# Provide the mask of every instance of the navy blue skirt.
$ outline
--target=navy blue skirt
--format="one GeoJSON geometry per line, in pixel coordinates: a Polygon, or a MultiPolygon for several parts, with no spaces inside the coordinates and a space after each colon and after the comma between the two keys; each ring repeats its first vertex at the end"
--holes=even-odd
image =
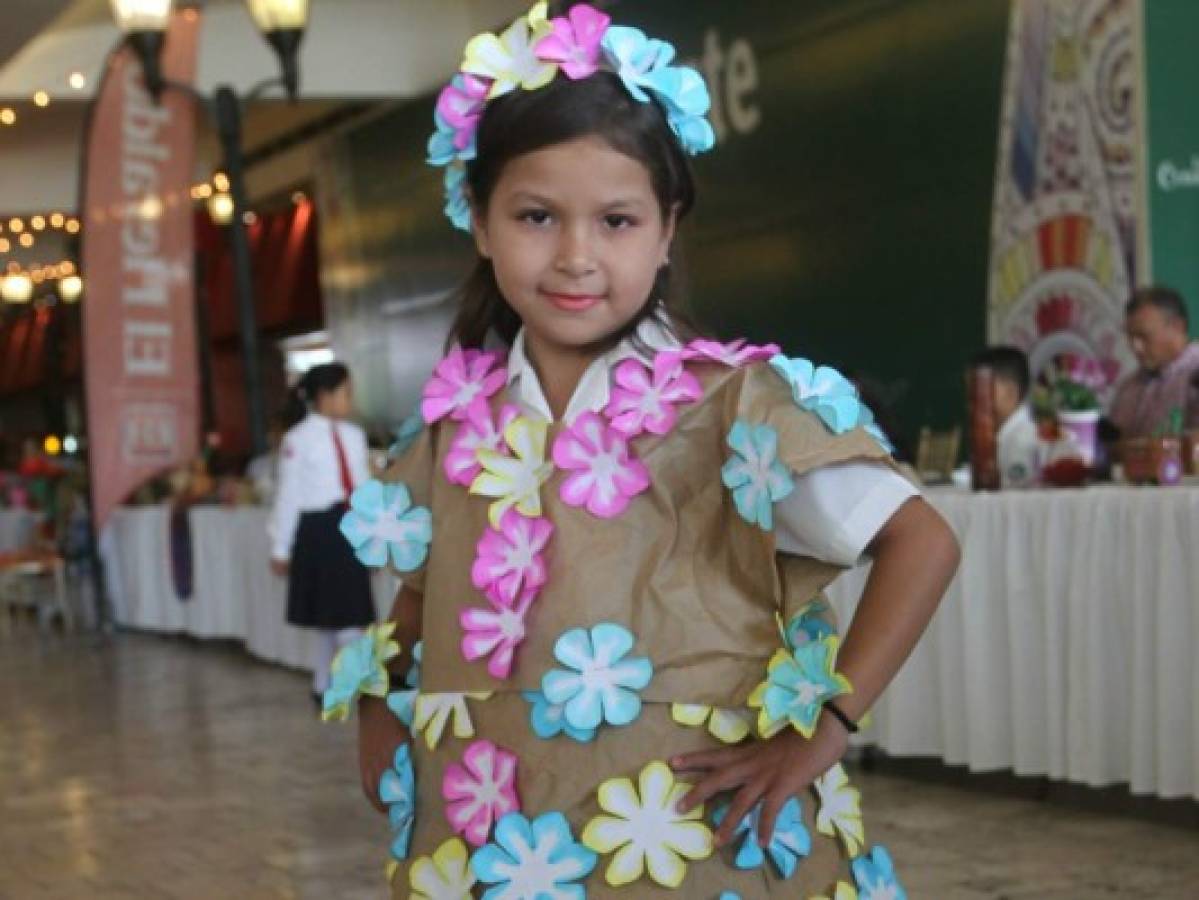
{"type": "Polygon", "coordinates": [[[375,622],[375,612],[368,570],[356,557],[349,543],[339,530],[339,523],[345,511],[345,504],[338,504],[326,510],[303,513],[300,518],[289,567],[287,622],[297,626],[330,630],[352,627],[364,627],[375,622]]]}

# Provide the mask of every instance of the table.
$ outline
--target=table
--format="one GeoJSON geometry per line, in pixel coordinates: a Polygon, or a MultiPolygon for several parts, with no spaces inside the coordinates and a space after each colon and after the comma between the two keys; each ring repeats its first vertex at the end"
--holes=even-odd
{"type": "MultiPolygon", "coordinates": [[[[1199,488],[1166,488],[1099,487],[1082,490],[977,495],[949,490],[927,494],[963,542],[963,561],[958,576],[917,649],[877,705],[866,739],[897,756],[931,756],[978,771],[1005,770],[1097,786],[1127,783],[1133,793],[1199,799],[1199,531],[1199,488]]],[[[839,579],[829,598],[846,624],[868,575],[860,568],[839,579]]]]}
{"type": "MultiPolygon", "coordinates": [[[[190,510],[195,581],[191,598],[182,602],[175,593],[169,561],[169,508],[162,506],[120,508],[102,534],[101,547],[115,622],[122,626],[144,630],[242,641],[253,656],[307,670],[311,670],[311,632],[285,623],[286,582],[269,570],[268,510],[256,507],[225,508],[197,506],[190,510]]],[[[387,572],[378,572],[371,582],[379,618],[388,614],[398,581],[387,572]]]]}
{"type": "Polygon", "coordinates": [[[22,509],[6,508],[0,510],[0,553],[10,553],[25,549],[33,536],[38,520],[38,514],[22,509]]]}

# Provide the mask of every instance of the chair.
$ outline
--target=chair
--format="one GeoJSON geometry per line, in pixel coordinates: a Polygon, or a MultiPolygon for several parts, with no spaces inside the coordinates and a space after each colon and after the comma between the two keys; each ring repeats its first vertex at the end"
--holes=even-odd
{"type": "Polygon", "coordinates": [[[956,468],[961,439],[961,429],[956,427],[949,431],[937,432],[928,427],[922,427],[920,431],[915,468],[921,479],[927,483],[942,483],[951,481],[954,469],[956,468]]]}
{"type": "Polygon", "coordinates": [[[0,555],[0,631],[8,633],[12,613],[22,610],[34,611],[40,625],[45,626],[55,614],[60,618],[66,632],[75,628],[75,615],[67,596],[65,559],[56,552],[34,550],[0,555]]]}

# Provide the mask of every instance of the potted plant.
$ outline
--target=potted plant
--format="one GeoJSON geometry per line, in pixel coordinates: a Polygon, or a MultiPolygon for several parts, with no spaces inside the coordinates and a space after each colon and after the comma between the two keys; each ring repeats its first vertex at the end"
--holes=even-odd
{"type": "Polygon", "coordinates": [[[1180,483],[1184,472],[1183,451],[1183,411],[1175,407],[1156,428],[1152,436],[1128,439],[1121,442],[1121,458],[1127,480],[1136,483],[1154,483],[1162,485],[1175,485],[1180,483]]]}
{"type": "Polygon", "coordinates": [[[1047,374],[1047,388],[1043,395],[1042,404],[1052,409],[1060,429],[1078,448],[1083,464],[1089,468],[1094,466],[1097,452],[1100,409],[1097,391],[1105,385],[1105,376],[1096,360],[1064,354],[1057,359],[1047,374]]]}

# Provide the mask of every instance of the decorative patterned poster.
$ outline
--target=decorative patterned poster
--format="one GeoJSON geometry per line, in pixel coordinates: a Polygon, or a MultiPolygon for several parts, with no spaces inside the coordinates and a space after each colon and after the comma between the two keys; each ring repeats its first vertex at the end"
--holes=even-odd
{"type": "Polygon", "coordinates": [[[1139,272],[1137,180],[1138,100],[1141,84],[1137,23],[1140,12],[1139,0],[1017,0],[1012,8],[1003,97],[993,212],[988,299],[988,336],[991,343],[1015,344],[1028,352],[1035,377],[1059,353],[1097,359],[1105,375],[1104,400],[1133,362],[1123,336],[1123,310],[1139,272]]]}

